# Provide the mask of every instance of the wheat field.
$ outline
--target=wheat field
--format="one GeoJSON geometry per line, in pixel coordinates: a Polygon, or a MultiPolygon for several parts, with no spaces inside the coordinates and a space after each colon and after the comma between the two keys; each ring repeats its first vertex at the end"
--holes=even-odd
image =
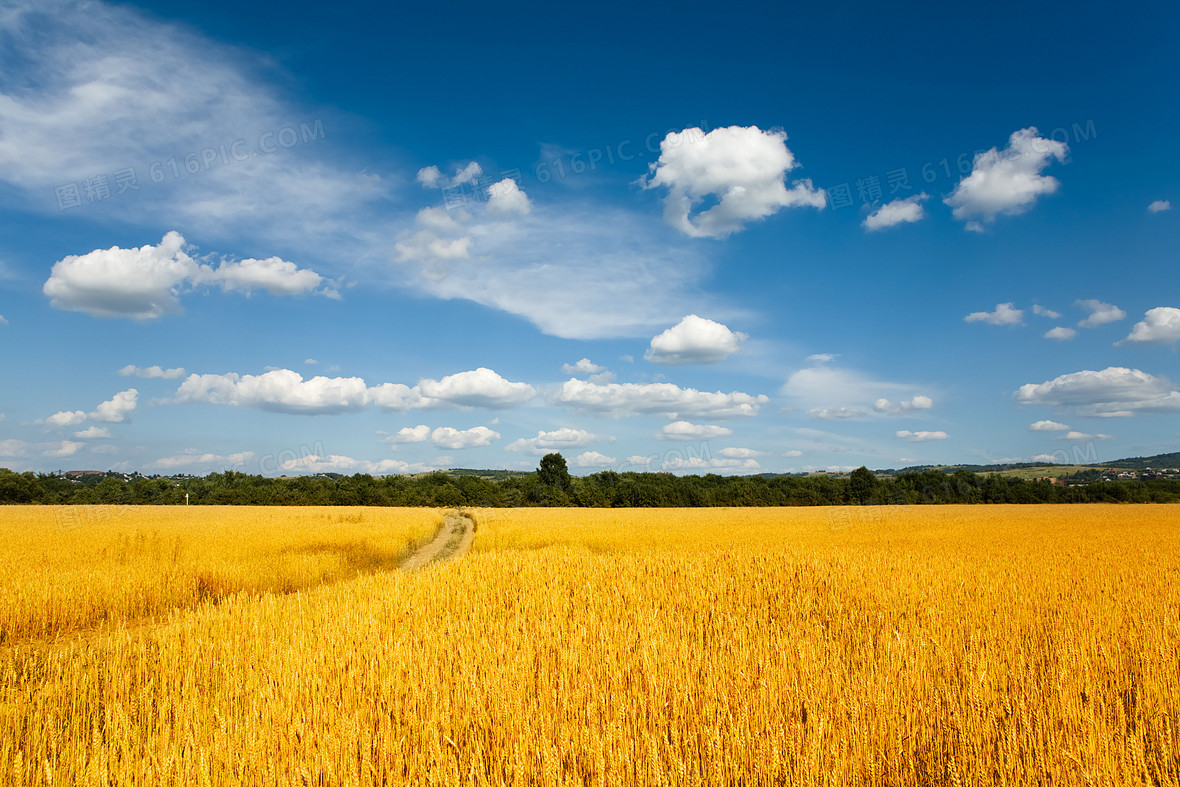
{"type": "Polygon", "coordinates": [[[879,785],[1180,784],[1180,540],[1175,509],[1162,506],[936,506],[842,508],[642,510],[489,509],[469,512],[479,525],[472,552],[460,560],[408,573],[392,570],[396,558],[434,532],[444,512],[408,509],[133,509],[63,528],[60,508],[5,508],[0,532],[7,573],[0,585],[0,777],[13,784],[150,785],[367,785],[371,784],[574,785],[702,784],[879,785]],[[214,593],[198,577],[222,577],[214,593]]]}

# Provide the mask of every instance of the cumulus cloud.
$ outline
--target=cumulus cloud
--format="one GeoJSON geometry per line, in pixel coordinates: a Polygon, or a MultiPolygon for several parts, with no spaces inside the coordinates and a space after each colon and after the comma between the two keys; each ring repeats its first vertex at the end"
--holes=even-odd
{"type": "Polygon", "coordinates": [[[369,402],[369,393],[364,380],[360,378],[331,378],[317,376],[305,381],[296,371],[278,368],[260,375],[218,374],[191,374],[179,387],[172,401],[179,403],[194,403],[199,402],[242,407],[253,407],[274,412],[311,414],[316,413],[334,413],[361,409],[369,402]]]}
{"type": "Polygon", "coordinates": [[[747,335],[740,332],[734,332],[720,323],[691,314],[686,316],[677,324],[653,338],[644,357],[650,362],[665,365],[701,364],[716,363],[739,351],[747,335]]]}
{"type": "Polygon", "coordinates": [[[1105,440],[1112,439],[1112,436],[1104,434],[1090,434],[1074,430],[1070,430],[1067,434],[1063,435],[1059,439],[1071,441],[1100,440],[1105,440]]]}
{"type": "Polygon", "coordinates": [[[78,439],[106,439],[112,436],[109,428],[94,426],[88,428],[74,433],[74,437],[78,439]]]}
{"type": "Polygon", "coordinates": [[[1019,404],[1047,405],[1073,409],[1082,415],[1109,417],[1125,417],[1140,413],[1180,411],[1180,390],[1166,378],[1154,376],[1141,370],[1122,367],[1109,367],[1099,371],[1086,370],[1063,375],[1042,383],[1022,385],[1013,396],[1019,404]]]}
{"type": "Polygon", "coordinates": [[[1180,341],[1180,308],[1170,307],[1158,307],[1148,310],[1145,314],[1145,319],[1136,324],[1129,335],[1117,345],[1136,344],[1173,344],[1180,341]]]}
{"type": "Polygon", "coordinates": [[[904,439],[910,442],[923,442],[943,440],[948,438],[947,432],[942,431],[921,431],[899,430],[895,433],[897,438],[904,439]]]}
{"type": "Polygon", "coordinates": [[[114,247],[104,250],[96,250],[80,256],[70,255],[55,263],[43,289],[54,308],[84,312],[95,316],[152,319],[168,313],[181,311],[178,296],[182,286],[198,273],[199,267],[183,250],[184,238],[173,230],[166,234],[160,244],[128,249],[114,247]]]}
{"type": "Polygon", "coordinates": [[[417,181],[423,186],[429,188],[448,188],[472,182],[481,176],[483,172],[481,167],[476,161],[471,161],[466,164],[456,167],[454,176],[446,177],[436,165],[430,165],[419,170],[416,177],[417,181]]]}
{"type": "Polygon", "coordinates": [[[23,441],[16,439],[5,439],[0,441],[0,457],[12,458],[24,456],[28,450],[28,445],[23,441]]]}
{"type": "Polygon", "coordinates": [[[588,451],[574,457],[571,462],[572,466],[583,468],[597,468],[608,467],[615,464],[617,460],[613,457],[607,456],[597,451],[588,451]]]}
{"type": "Polygon", "coordinates": [[[481,367],[475,370],[454,374],[438,380],[424,379],[414,386],[397,383],[384,383],[369,388],[364,379],[316,376],[306,381],[298,372],[286,369],[274,369],[260,375],[218,374],[191,374],[180,386],[171,401],[177,403],[199,402],[256,408],[277,412],[310,414],[355,411],[372,404],[383,409],[398,411],[422,408],[473,407],[496,408],[517,406],[533,398],[536,390],[526,383],[510,382],[490,369],[481,367]]]}
{"type": "Polygon", "coordinates": [[[1044,333],[1044,338],[1062,341],[1071,339],[1075,337],[1078,332],[1074,329],[1062,326],[1057,326],[1044,333]]]}
{"type": "Polygon", "coordinates": [[[328,473],[381,475],[423,472],[440,469],[438,464],[409,463],[393,459],[385,459],[377,461],[362,460],[340,455],[331,455],[323,456],[312,454],[306,456],[287,460],[281,463],[278,469],[285,473],[328,473]]]}
{"type": "Polygon", "coordinates": [[[964,318],[964,322],[982,322],[994,325],[1010,325],[1021,324],[1023,317],[1023,310],[1014,308],[1012,302],[997,304],[994,312],[977,312],[969,314],[964,318]]]}
{"type": "Polygon", "coordinates": [[[512,451],[520,451],[540,455],[556,451],[569,450],[586,446],[598,441],[597,436],[585,430],[565,427],[550,431],[538,431],[536,437],[530,438],[519,438],[508,445],[505,450],[512,451]]]}
{"type": "Polygon", "coordinates": [[[1148,209],[1149,212],[1156,213],[1166,211],[1171,209],[1170,201],[1166,200],[1156,200],[1149,204],[1148,209]]]}
{"type": "Polygon", "coordinates": [[[682,388],[670,383],[612,383],[603,385],[572,379],[564,383],[558,396],[558,402],[584,411],[623,416],[646,414],[660,414],[670,418],[685,416],[702,416],[718,418],[756,415],[770,399],[764,395],[751,395],[740,392],[725,393],[719,392],[709,393],[690,388],[682,388]]]}
{"type": "Polygon", "coordinates": [[[883,205],[867,217],[862,224],[865,229],[871,232],[905,223],[915,223],[925,218],[926,214],[921,203],[930,197],[924,192],[917,195],[892,201],[883,205]]]}
{"type": "Polygon", "coordinates": [[[242,472],[246,471],[247,465],[256,455],[251,451],[239,452],[226,455],[190,450],[159,458],[150,464],[155,468],[161,470],[186,470],[191,471],[212,472],[232,470],[242,472]]]}
{"type": "MultiPolygon", "coordinates": [[[[767,452],[741,447],[727,447],[718,452],[721,457],[731,459],[750,459],[758,457],[766,456],[767,452]]],[[[789,452],[785,455],[800,455],[800,452],[789,452]]]]}
{"type": "Polygon", "coordinates": [[[733,429],[717,425],[697,425],[684,420],[680,420],[664,425],[655,438],[662,440],[686,440],[686,441],[711,439],[729,436],[733,434],[733,429]]]}
{"type": "Polygon", "coordinates": [[[78,410],[74,411],[61,411],[50,416],[45,419],[45,424],[52,427],[63,428],[74,426],[83,423],[87,418],[87,414],[85,411],[78,410]]]}
{"type": "Polygon", "coordinates": [[[1091,328],[1123,319],[1127,316],[1123,310],[1114,305],[1102,302],[1096,299],[1077,300],[1076,305],[1090,311],[1090,315],[1078,323],[1079,327],[1091,328]]]}
{"type": "Polygon", "coordinates": [[[128,376],[149,379],[178,379],[184,376],[186,370],[181,367],[164,369],[158,365],[154,365],[146,368],[142,368],[129,364],[118,371],[119,376],[128,376]]]}
{"type": "Polygon", "coordinates": [[[498,216],[527,215],[531,210],[531,204],[527,196],[512,178],[506,178],[488,187],[487,192],[489,197],[487,209],[490,214],[498,216]]]}
{"type": "Polygon", "coordinates": [[[972,172],[960,181],[944,203],[952,207],[954,217],[969,223],[968,229],[980,230],[1000,215],[1017,215],[1029,210],[1040,196],[1055,193],[1060,183],[1053,177],[1040,174],[1054,159],[1064,163],[1069,149],[1065,143],[1039,137],[1035,126],[1012,132],[1007,149],[1000,151],[994,148],[975,156],[972,172]]]}
{"type": "Polygon", "coordinates": [[[929,396],[917,395],[906,401],[893,402],[885,398],[879,398],[874,402],[873,409],[877,412],[892,415],[903,415],[919,410],[927,410],[933,408],[933,401],[929,396]]]}
{"type": "Polygon", "coordinates": [[[82,410],[58,412],[46,418],[42,423],[48,426],[58,428],[64,428],[78,425],[88,419],[101,422],[118,423],[125,421],[127,416],[137,408],[138,398],[138,390],[133,388],[116,394],[109,400],[98,404],[93,411],[88,413],[82,410]]]}
{"type": "Polygon", "coordinates": [[[62,458],[75,455],[85,444],[82,442],[63,440],[56,448],[48,449],[44,452],[45,456],[57,458],[62,458]]]}
{"type": "Polygon", "coordinates": [[[598,374],[604,371],[606,368],[592,362],[587,358],[583,358],[574,364],[563,364],[563,373],[574,376],[584,376],[598,374]]]}
{"type": "Polygon", "coordinates": [[[394,434],[386,436],[382,442],[393,444],[399,444],[424,442],[430,438],[432,430],[428,425],[419,425],[412,427],[404,427],[394,434]]]}
{"type": "Polygon", "coordinates": [[[465,430],[461,430],[451,427],[441,427],[434,429],[431,435],[431,439],[434,444],[446,449],[457,450],[486,446],[499,439],[501,435],[485,426],[478,426],[465,430]]]}
{"type": "Polygon", "coordinates": [[[703,471],[708,472],[720,470],[753,472],[761,469],[761,465],[754,458],[722,458],[690,455],[686,456],[673,455],[664,457],[658,469],[665,472],[677,472],[686,473],[703,471]]]}
{"type": "Polygon", "coordinates": [[[1071,429],[1068,425],[1050,420],[1040,420],[1033,423],[1029,426],[1029,431],[1068,431],[1071,429]]]}
{"type": "Polygon", "coordinates": [[[1039,305],[1034,305],[1032,308],[1033,313],[1039,316],[1044,316],[1053,319],[1059,319],[1062,315],[1055,311],[1039,305]]]}
{"type": "Polygon", "coordinates": [[[666,187],[664,218],[671,226],[689,236],[723,238],[744,228],[747,223],[772,215],[784,207],[807,206],[822,209],[825,205],[825,192],[813,187],[809,179],[795,181],[787,188],[786,175],[799,165],[786,145],[787,134],[778,130],[764,131],[755,126],[745,127],[732,126],[705,133],[697,127],[669,133],[661,143],[660,157],[640,184],[647,189],[666,187]],[[693,211],[706,199],[716,202],[711,207],[694,215],[693,211]]]}
{"type": "MultiPolygon", "coordinates": [[[[239,291],[249,294],[258,289],[266,290],[274,295],[291,296],[314,292],[325,281],[322,276],[311,270],[298,268],[294,263],[274,257],[261,260],[250,258],[239,261],[222,261],[215,270],[204,265],[195,282],[215,284],[225,291],[239,291]]],[[[334,289],[328,288],[323,293],[333,296],[338,295],[334,289]]]]}
{"type": "Polygon", "coordinates": [[[475,370],[449,375],[440,380],[424,379],[419,382],[418,387],[424,397],[463,407],[497,408],[518,406],[534,398],[536,391],[531,385],[521,382],[510,382],[489,368],[481,367],[475,370]]]}
{"type": "Polygon", "coordinates": [[[55,263],[42,289],[54,308],[81,312],[100,317],[122,317],[145,320],[181,311],[179,296],[186,290],[202,284],[218,284],[225,290],[241,290],[248,292],[257,287],[281,296],[312,292],[324,280],[317,274],[276,258],[221,263],[217,269],[197,263],[185,250],[185,240],[178,232],[169,231],[159,244],[126,249],[114,247],[92,251],[83,255],[70,255],[55,263]]]}

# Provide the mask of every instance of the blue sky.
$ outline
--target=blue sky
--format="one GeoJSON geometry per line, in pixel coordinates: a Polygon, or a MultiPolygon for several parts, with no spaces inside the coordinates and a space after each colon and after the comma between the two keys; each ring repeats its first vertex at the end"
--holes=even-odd
{"type": "Polygon", "coordinates": [[[940,4],[802,9],[745,3],[569,6],[456,3],[408,8],[341,2],[311,8],[205,1],[115,3],[17,0],[0,12],[0,465],[20,470],[119,469],[158,473],[402,473],[449,467],[534,468],[542,454],[558,449],[578,474],[606,469],[738,473],[1035,460],[1092,462],[1176,450],[1180,437],[1180,292],[1176,275],[1180,168],[1175,146],[1180,104],[1175,60],[1180,14],[1174,7],[997,4],[980,11],[940,4]]]}

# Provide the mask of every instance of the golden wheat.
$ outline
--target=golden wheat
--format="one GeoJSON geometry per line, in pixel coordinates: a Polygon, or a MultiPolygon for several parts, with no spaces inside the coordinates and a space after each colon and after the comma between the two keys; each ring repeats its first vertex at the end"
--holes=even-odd
{"type": "MultiPolygon", "coordinates": [[[[1174,509],[1154,506],[993,507],[821,509],[479,510],[475,551],[460,561],[411,573],[378,572],[291,593],[236,594],[186,605],[158,626],[115,627],[97,638],[8,648],[0,658],[0,771],[19,784],[867,784],[1177,784],[1180,779],[1180,541],[1174,509]]],[[[286,533],[280,508],[271,522],[285,544],[323,540],[314,527],[286,533]]],[[[261,530],[246,541],[270,543],[261,530]]]]}

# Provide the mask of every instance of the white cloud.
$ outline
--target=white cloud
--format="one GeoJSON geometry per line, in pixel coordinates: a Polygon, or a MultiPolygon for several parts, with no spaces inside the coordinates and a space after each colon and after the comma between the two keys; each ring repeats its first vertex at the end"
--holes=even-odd
{"type": "Polygon", "coordinates": [[[1041,420],[1033,423],[1029,426],[1029,431],[1069,431],[1070,427],[1064,424],[1048,420],[1041,420]]]}
{"type": "Polygon", "coordinates": [[[863,221],[862,225],[866,230],[871,232],[905,223],[915,223],[925,218],[926,214],[921,204],[930,196],[924,192],[907,198],[894,200],[882,206],[872,213],[863,221]]]}
{"type": "Polygon", "coordinates": [[[596,468],[607,467],[615,464],[617,460],[613,457],[610,457],[596,451],[587,451],[573,458],[571,464],[576,467],[585,468],[596,468]]]}
{"type": "Polygon", "coordinates": [[[1166,200],[1156,200],[1149,204],[1148,209],[1149,212],[1156,213],[1166,211],[1171,209],[1170,201],[1166,200]]]}
{"type": "Polygon", "coordinates": [[[74,437],[80,439],[106,439],[112,436],[110,430],[104,427],[92,426],[88,428],[74,433],[74,437]]]}
{"type": "Polygon", "coordinates": [[[519,438],[508,445],[505,450],[512,451],[521,451],[540,455],[556,451],[568,450],[587,446],[599,440],[597,436],[585,430],[565,427],[550,431],[538,431],[536,437],[530,438],[519,438]]]}
{"type": "Polygon", "coordinates": [[[563,384],[558,398],[558,402],[581,410],[623,416],[643,414],[660,414],[672,418],[697,415],[718,418],[756,415],[770,399],[764,395],[754,396],[740,392],[724,393],[720,392],[710,393],[690,388],[682,388],[670,383],[637,384],[633,383],[612,383],[603,385],[572,379],[563,384]]]}
{"type": "Polygon", "coordinates": [[[70,255],[55,263],[43,289],[54,308],[84,312],[95,316],[152,319],[167,313],[180,311],[178,296],[183,285],[198,273],[199,267],[183,250],[184,239],[177,231],[166,233],[159,245],[128,249],[115,248],[96,250],[80,256],[70,255]]]}
{"type": "MultiPolygon", "coordinates": [[[[767,456],[766,452],[740,447],[727,447],[718,452],[720,456],[730,459],[749,459],[758,457],[767,456]]],[[[788,452],[789,454],[800,455],[800,452],[788,452]]]]}
{"type": "Polygon", "coordinates": [[[745,333],[731,331],[726,325],[691,314],[686,316],[676,325],[653,338],[644,358],[653,363],[671,365],[716,363],[739,351],[742,343],[747,337],[745,333]]]}
{"type": "Polygon", "coordinates": [[[52,427],[63,428],[74,426],[83,423],[87,418],[87,412],[78,410],[76,411],[61,411],[50,416],[45,419],[45,424],[52,427]]]}
{"type": "Polygon", "coordinates": [[[790,375],[780,391],[807,411],[810,417],[821,420],[857,419],[878,415],[898,415],[932,408],[933,400],[928,396],[912,393],[913,386],[876,380],[853,370],[834,367],[826,363],[798,370],[790,375]],[[881,395],[886,393],[901,400],[896,402],[881,395]]]}
{"type": "Polygon", "coordinates": [[[531,204],[526,194],[521,190],[513,179],[506,178],[488,187],[487,192],[489,196],[487,209],[490,214],[502,216],[525,215],[531,211],[531,204]]]}
{"type": "Polygon", "coordinates": [[[89,414],[90,419],[101,422],[116,423],[122,423],[130,413],[136,410],[138,393],[137,389],[132,388],[118,393],[110,400],[99,404],[94,411],[89,414]]]}
{"type": "Polygon", "coordinates": [[[1032,308],[1033,313],[1039,316],[1044,316],[1053,319],[1059,319],[1062,315],[1055,311],[1039,305],[1034,305],[1032,308]]]}
{"type": "Polygon", "coordinates": [[[5,439],[0,441],[0,457],[10,458],[23,456],[27,453],[28,445],[23,441],[16,439],[5,439]]]}
{"type": "Polygon", "coordinates": [[[680,420],[664,425],[655,438],[662,440],[706,440],[733,435],[733,429],[717,425],[699,425],[680,420]]]}
{"type": "Polygon", "coordinates": [[[666,472],[685,472],[722,470],[743,471],[755,471],[761,469],[761,465],[753,458],[740,459],[736,458],[719,458],[689,455],[685,456],[673,455],[664,458],[659,469],[666,472]]]}
{"type": "Polygon", "coordinates": [[[563,364],[562,370],[566,374],[576,376],[583,376],[602,373],[606,368],[592,362],[587,358],[583,358],[574,364],[563,364]]]}
{"type": "Polygon", "coordinates": [[[78,425],[88,419],[101,422],[114,423],[122,423],[128,415],[136,409],[138,393],[137,389],[132,388],[115,394],[110,400],[101,403],[92,411],[88,413],[82,410],[58,412],[46,418],[42,423],[48,426],[58,428],[64,428],[78,425]]]}
{"type": "MultiPolygon", "coordinates": [[[[256,289],[264,289],[273,295],[290,296],[314,292],[325,280],[322,276],[311,270],[298,268],[294,263],[274,257],[261,260],[250,258],[239,261],[222,261],[215,270],[203,265],[201,271],[195,278],[195,283],[210,283],[218,285],[225,291],[240,291],[250,294],[256,289]]],[[[336,295],[335,289],[325,289],[324,294],[336,295]]]]}
{"type": "Polygon", "coordinates": [[[667,187],[664,216],[670,225],[689,236],[723,238],[744,228],[746,223],[772,215],[784,207],[807,206],[823,209],[826,195],[807,179],[794,182],[788,190],[785,182],[786,174],[799,165],[785,143],[788,135],[781,131],[763,131],[756,126],[744,127],[732,126],[713,130],[706,134],[697,127],[669,133],[661,143],[661,154],[647,178],[641,179],[640,184],[647,189],[667,187]],[[693,211],[701,202],[711,198],[717,203],[711,207],[692,216],[693,211]]]}
{"type": "Polygon", "coordinates": [[[1006,325],[1021,324],[1023,316],[1023,310],[1015,309],[1012,302],[997,304],[994,312],[977,312],[969,314],[964,318],[964,322],[983,322],[994,325],[1006,325]]]}
{"type": "Polygon", "coordinates": [[[1032,457],[1030,461],[1056,464],[1061,462],[1060,458],[1052,454],[1039,454],[1032,457]]]}
{"type": "Polygon", "coordinates": [[[179,387],[172,401],[179,403],[200,402],[245,407],[252,407],[275,412],[298,413],[330,413],[361,409],[369,402],[369,392],[362,378],[331,378],[317,376],[305,381],[297,371],[278,369],[260,375],[218,374],[191,374],[179,387]]]}
{"type": "Polygon", "coordinates": [[[328,473],[381,475],[420,472],[440,469],[440,465],[413,464],[393,459],[385,459],[374,462],[340,455],[332,455],[322,456],[311,454],[306,456],[285,461],[279,465],[279,471],[286,473],[298,472],[313,473],[328,473]]]}
{"type": "Polygon", "coordinates": [[[807,360],[816,364],[830,363],[840,356],[839,354],[825,353],[817,353],[808,356],[807,360]]]}
{"type": "Polygon", "coordinates": [[[159,470],[179,470],[198,471],[206,473],[230,470],[245,472],[250,461],[256,455],[251,451],[240,452],[226,455],[188,450],[173,455],[160,458],[151,463],[153,467],[159,470]]]}
{"type": "Polygon", "coordinates": [[[1044,333],[1044,338],[1052,339],[1062,341],[1071,339],[1075,337],[1078,332],[1074,329],[1062,326],[1057,326],[1044,333]]]}
{"type": "Polygon", "coordinates": [[[1121,367],[1109,367],[1100,371],[1083,371],[1062,375],[1046,382],[1021,386],[1013,396],[1019,404],[1034,404],[1073,408],[1081,415],[1112,417],[1126,417],[1141,412],[1180,412],[1180,391],[1167,379],[1138,370],[1121,367]]]}
{"type": "Polygon", "coordinates": [[[0,14],[0,34],[8,43],[7,54],[22,66],[0,75],[0,97],[6,130],[0,142],[0,177],[24,194],[30,209],[59,213],[57,187],[105,172],[111,195],[65,210],[85,210],[88,218],[121,218],[132,214],[153,225],[180,225],[206,236],[235,237],[246,231],[265,239],[315,243],[324,248],[354,243],[357,234],[341,229],[383,190],[378,176],[334,166],[316,157],[329,154],[334,148],[316,143],[333,133],[332,119],[279,99],[283,92],[262,81],[274,63],[201,35],[190,27],[163,22],[127,4],[92,2],[82,6],[61,0],[9,0],[0,14]],[[114,173],[134,171],[139,189],[122,192],[114,173]],[[159,163],[175,159],[177,171],[159,163]]]}
{"type": "Polygon", "coordinates": [[[1,315],[0,316],[0,326],[5,326],[9,324],[9,321],[1,315]]]}
{"type": "Polygon", "coordinates": [[[118,371],[119,376],[130,376],[148,379],[178,379],[184,376],[186,370],[181,367],[164,369],[158,365],[154,365],[146,368],[141,368],[134,365],[127,365],[118,371]]]}
{"type": "Polygon", "coordinates": [[[388,435],[383,441],[391,444],[399,444],[424,442],[430,438],[432,429],[426,425],[419,425],[412,427],[405,427],[401,429],[396,433],[392,435],[388,435]]]}
{"type": "Polygon", "coordinates": [[[418,387],[424,397],[441,401],[460,407],[502,408],[520,405],[534,398],[536,391],[531,385],[521,382],[510,382],[489,368],[481,367],[475,370],[449,375],[440,380],[424,379],[419,382],[418,387]]]}
{"type": "Polygon", "coordinates": [[[789,458],[796,458],[802,456],[803,452],[799,450],[793,449],[794,450],[789,450],[783,453],[783,456],[789,458]]]}
{"type": "Polygon", "coordinates": [[[81,442],[63,440],[57,448],[47,450],[43,453],[49,457],[62,458],[75,455],[85,444],[81,442]]]}
{"type": "Polygon", "coordinates": [[[439,207],[420,212],[415,227],[401,232],[394,247],[397,264],[389,270],[406,286],[436,298],[468,300],[524,317],[549,335],[580,339],[645,335],[684,316],[690,304],[693,308],[714,307],[710,295],[700,292],[696,283],[704,279],[712,265],[702,251],[685,242],[670,238],[666,230],[641,216],[597,203],[583,201],[552,206],[535,205],[528,215],[492,218],[481,204],[450,212],[450,223],[439,220],[439,207]]]}
{"type": "Polygon", "coordinates": [[[1070,430],[1067,434],[1063,435],[1059,439],[1072,441],[1095,440],[1105,440],[1112,439],[1111,435],[1101,434],[1089,434],[1074,430],[1070,430]]]}
{"type": "Polygon", "coordinates": [[[1170,307],[1158,307],[1148,310],[1145,314],[1145,319],[1136,324],[1129,335],[1117,344],[1172,344],[1180,341],[1180,308],[1170,307]]]}
{"type": "Polygon", "coordinates": [[[127,249],[117,247],[95,250],[83,255],[70,255],[55,263],[42,290],[54,308],[81,312],[100,317],[125,317],[143,320],[181,311],[179,296],[185,289],[204,284],[218,284],[225,290],[241,290],[249,292],[256,287],[264,288],[277,295],[291,295],[313,291],[323,280],[313,271],[298,269],[294,264],[274,258],[259,260],[248,259],[238,263],[223,261],[216,270],[196,262],[185,251],[185,240],[178,232],[169,231],[159,244],[127,249]]]}
{"type": "Polygon", "coordinates": [[[878,412],[891,415],[898,415],[907,414],[917,410],[927,410],[933,408],[933,401],[929,396],[917,395],[906,401],[893,402],[884,398],[879,398],[874,402],[873,409],[878,412]]]}
{"type": "Polygon", "coordinates": [[[920,431],[900,430],[896,432],[896,437],[902,439],[912,442],[924,442],[942,440],[949,438],[945,431],[920,431]]]}
{"type": "Polygon", "coordinates": [[[431,439],[434,444],[446,449],[457,450],[486,446],[499,439],[502,435],[484,426],[478,426],[465,430],[459,430],[452,427],[441,427],[434,429],[431,435],[431,439]]]}
{"type": "Polygon", "coordinates": [[[423,397],[418,386],[410,386],[399,383],[384,383],[369,388],[367,392],[368,401],[382,409],[396,411],[405,411],[418,408],[443,407],[445,403],[423,397]]]}
{"type": "Polygon", "coordinates": [[[456,167],[454,176],[446,177],[436,165],[430,165],[419,170],[416,176],[417,181],[426,188],[447,188],[473,182],[483,173],[481,166],[477,162],[471,161],[465,165],[456,167]]]}
{"type": "Polygon", "coordinates": [[[980,231],[1000,215],[1016,215],[1029,211],[1039,196],[1056,192],[1060,183],[1053,177],[1039,174],[1054,160],[1065,162],[1069,147],[1065,143],[1039,137],[1035,126],[1012,132],[1007,149],[999,151],[995,148],[975,156],[972,173],[960,181],[944,203],[952,207],[954,218],[969,222],[968,230],[980,231]]]}
{"type": "Polygon", "coordinates": [[[1127,316],[1123,310],[1114,305],[1102,302],[1096,299],[1077,300],[1076,305],[1086,309],[1091,312],[1089,316],[1078,323],[1079,327],[1091,328],[1123,319],[1127,316]]]}

